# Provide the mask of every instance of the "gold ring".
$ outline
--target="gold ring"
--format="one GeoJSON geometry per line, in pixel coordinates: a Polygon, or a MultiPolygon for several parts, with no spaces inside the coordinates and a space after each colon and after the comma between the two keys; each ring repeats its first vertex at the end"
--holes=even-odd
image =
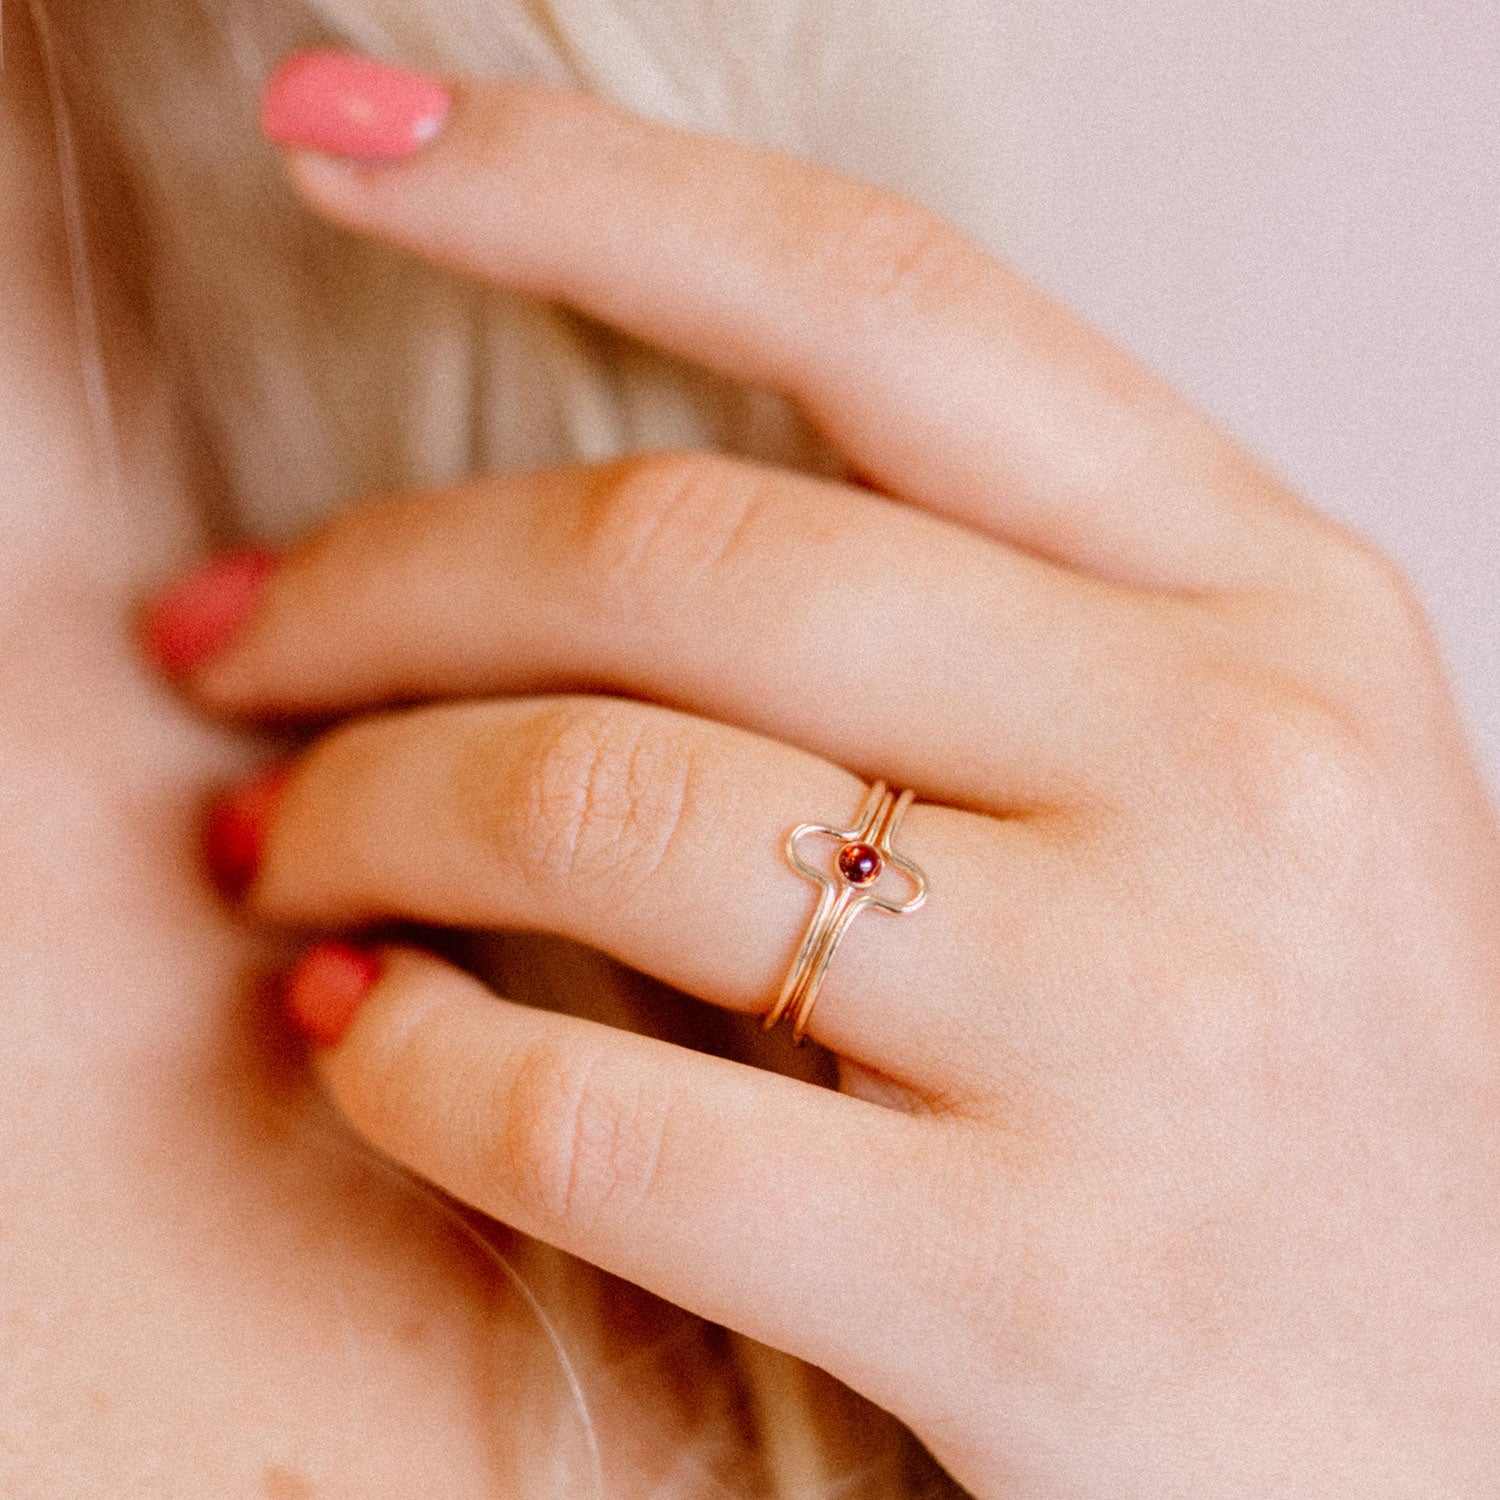
{"type": "Polygon", "coordinates": [[[789,1013],[793,1015],[793,1041],[801,1045],[827,970],[854,917],[869,906],[898,916],[913,912],[926,902],[929,883],[918,865],[891,850],[890,843],[916,794],[908,789],[898,796],[881,781],[871,786],[853,829],[843,830],[820,824],[800,824],[789,833],[785,846],[786,856],[793,869],[821,887],[820,898],[775,1005],[765,1016],[764,1027],[770,1031],[789,1013]],[[803,858],[799,844],[812,834],[838,842],[830,870],[818,868],[803,858]],[[889,867],[901,871],[914,886],[914,894],[902,903],[877,893],[877,887],[889,867]]]}

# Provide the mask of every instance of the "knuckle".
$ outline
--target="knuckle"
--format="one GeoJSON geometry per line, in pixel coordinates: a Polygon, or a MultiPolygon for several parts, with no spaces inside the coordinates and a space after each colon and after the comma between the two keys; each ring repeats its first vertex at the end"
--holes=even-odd
{"type": "Polygon", "coordinates": [[[1355,626],[1366,634],[1372,632],[1384,642],[1414,643],[1425,639],[1428,633],[1427,613],[1414,583],[1400,565],[1382,549],[1363,538],[1345,532],[1329,550],[1328,559],[1333,572],[1334,596],[1344,601],[1355,626]]]}
{"type": "Polygon", "coordinates": [[[1446,730],[1444,708],[1447,697],[1442,657],[1417,587],[1395,560],[1372,543],[1328,521],[1317,546],[1309,548],[1302,596],[1283,595],[1271,623],[1270,644],[1303,675],[1311,688],[1328,699],[1357,726],[1389,745],[1410,744],[1446,730]]]}
{"type": "Polygon", "coordinates": [[[504,831],[526,878],[535,886],[564,899],[623,906],[652,882],[679,834],[696,772],[697,749],[689,733],[660,721],[649,711],[616,703],[568,703],[544,710],[532,722],[519,761],[519,782],[503,800],[511,826],[504,831]]]}
{"type": "Polygon", "coordinates": [[[731,573],[744,571],[770,499],[767,478],[751,467],[692,452],[663,452],[630,457],[608,467],[582,508],[578,550],[583,579],[594,601],[610,611],[675,610],[686,592],[723,585],[731,573]]]}
{"type": "Polygon", "coordinates": [[[651,1095],[637,1083],[620,1078],[597,1048],[579,1048],[576,1039],[549,1038],[531,1043],[518,1059],[495,1106],[497,1123],[491,1135],[498,1159],[489,1165],[507,1196],[533,1221],[585,1230],[605,1216],[627,1217],[652,1195],[669,1116],[664,1097],[651,1095]]]}
{"type": "Polygon", "coordinates": [[[1314,852],[1331,838],[1341,847],[1352,850],[1381,821],[1390,792],[1381,754],[1371,740],[1334,707],[1301,689],[1274,679],[1225,670],[1199,677],[1186,727],[1178,729],[1186,762],[1173,770],[1213,800],[1215,814],[1254,842],[1314,852]]]}
{"type": "Polygon", "coordinates": [[[906,303],[922,307],[950,302],[970,288],[983,258],[959,231],[914,202],[882,189],[868,188],[846,209],[836,230],[829,234],[815,259],[820,279],[838,296],[851,296],[862,304],[906,303]]]}

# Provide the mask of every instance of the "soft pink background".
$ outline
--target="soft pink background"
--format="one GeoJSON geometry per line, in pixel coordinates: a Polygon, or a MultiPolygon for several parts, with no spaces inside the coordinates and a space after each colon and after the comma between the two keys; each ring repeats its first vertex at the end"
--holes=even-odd
{"type": "MultiPolygon", "coordinates": [[[[948,206],[1029,273],[1160,368],[1324,508],[1376,539],[1406,564],[1432,609],[1494,787],[1500,787],[1500,4],[1495,0],[1263,0],[1237,5],[1185,0],[973,0],[968,25],[985,29],[991,85],[972,159],[999,164],[986,193],[948,206]]],[[[972,57],[955,59],[951,78],[976,76],[972,57]]],[[[925,69],[902,64],[904,89],[925,69]]],[[[920,55],[923,26],[909,32],[920,55]]]]}

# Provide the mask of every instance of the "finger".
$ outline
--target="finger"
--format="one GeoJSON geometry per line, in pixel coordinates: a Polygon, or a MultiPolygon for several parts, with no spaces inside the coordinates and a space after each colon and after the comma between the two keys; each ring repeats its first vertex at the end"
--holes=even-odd
{"type": "MultiPolygon", "coordinates": [[[[422,954],[387,949],[380,978],[341,1043],[320,1055],[320,1071],[343,1114],[371,1144],[471,1205],[712,1320],[888,1392],[892,1374],[909,1377],[917,1370],[873,1370],[849,1330],[890,1329],[889,1296],[897,1286],[915,1306],[927,1192],[953,1147],[926,1121],[787,1078],[573,1017],[499,1001],[473,979],[422,954]]],[[[888,1361],[888,1336],[870,1341],[888,1361]]]]}
{"type": "MultiPolygon", "coordinates": [[[[882,190],[751,147],[679,132],[577,93],[476,78],[449,82],[455,101],[435,140],[408,160],[357,164],[306,153],[293,161],[293,179],[309,202],[331,219],[462,271],[566,303],[692,360],[794,398],[871,482],[1050,556],[1116,578],[1175,587],[1278,581],[1305,548],[1308,517],[1197,412],[1104,339],[926,210],[882,190]]],[[[269,134],[287,144],[360,152],[360,141],[328,135],[320,120],[349,121],[367,77],[324,55],[294,59],[270,85],[264,113],[269,134]]]]}
{"type": "MultiPolygon", "coordinates": [[[[608,699],[562,698],[451,705],[350,722],[319,741],[277,792],[248,899],[261,917],[302,926],[341,927],[396,917],[452,926],[540,930],[582,941],[703,1000],[760,1015],[772,1009],[817,905],[820,891],[786,862],[787,833],[806,821],[850,828],[868,789],[846,771],[772,740],[653,706],[608,699]]],[[[981,936],[993,935],[997,909],[1017,932],[1058,933],[1060,891],[1071,879],[1068,853],[1022,819],[1002,822],[919,802],[908,813],[891,847],[924,870],[935,898],[908,915],[866,911],[850,927],[813,1013],[810,1035],[837,1051],[934,1099],[976,1090],[975,1040],[993,1037],[979,995],[1028,979],[1019,966],[1038,961],[1033,946],[1011,945],[976,973],[981,936]]],[[[801,853],[831,876],[838,841],[810,836],[801,853]]],[[[901,904],[915,892],[905,874],[888,869],[874,891],[901,904]]]]}
{"type": "Polygon", "coordinates": [[[1160,611],[1146,612],[1138,596],[1077,576],[875,494],[704,454],[678,453],[471,483],[447,493],[384,502],[347,513],[279,564],[248,622],[194,684],[215,707],[238,712],[326,714],[420,697],[606,689],[661,702],[788,741],[857,771],[921,787],[932,798],[967,805],[1060,801],[1081,783],[1102,784],[1131,760],[1125,748],[1144,728],[1151,662],[1163,673],[1160,611]]]}

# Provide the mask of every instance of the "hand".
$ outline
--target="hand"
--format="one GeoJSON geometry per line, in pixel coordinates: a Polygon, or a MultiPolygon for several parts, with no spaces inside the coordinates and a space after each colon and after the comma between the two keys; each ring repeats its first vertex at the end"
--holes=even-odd
{"type": "Polygon", "coordinates": [[[668,131],[573,94],[493,83],[413,84],[314,58],[278,79],[267,118],[280,137],[391,162],[293,157],[293,180],[318,212],[450,267],[557,300],[802,405],[869,488],[682,452],[492,479],[360,507],[273,565],[230,563],[161,606],[155,636],[206,708],[236,715],[355,715],[238,806],[250,911],[273,922],[339,928],[388,917],[569,935],[718,1006],[759,1013],[775,998],[813,900],[780,851],[794,823],[850,820],[874,777],[919,792],[896,844],[929,874],[932,899],[914,917],[863,917],[832,966],[811,1030],[841,1060],[841,1092],[501,999],[422,952],[316,950],[292,991],[331,1095],[368,1141],[472,1204],[701,1313],[823,1366],[904,1418],[977,1496],[1481,1495],[1500,1466],[1500,860],[1495,829],[1412,592],[1387,560],[1305,508],[1168,390],[949,228],[886,193],[750,149],[668,131]],[[373,136],[353,139],[337,92],[381,82],[373,136]],[[378,706],[443,696],[465,701],[370,714],[378,706]]]}

